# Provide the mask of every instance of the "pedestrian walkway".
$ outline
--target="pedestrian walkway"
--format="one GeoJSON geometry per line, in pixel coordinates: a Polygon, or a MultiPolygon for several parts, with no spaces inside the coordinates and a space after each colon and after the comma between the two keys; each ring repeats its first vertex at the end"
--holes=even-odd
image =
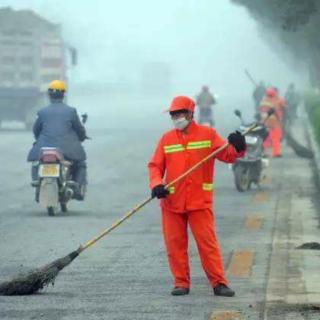
{"type": "MultiPolygon", "coordinates": [[[[248,238],[238,235],[240,242],[233,244],[237,247],[241,246],[240,250],[233,251],[227,268],[227,272],[236,290],[237,294],[232,304],[227,301],[221,301],[221,310],[215,310],[210,314],[209,319],[270,319],[274,320],[295,319],[301,319],[316,320],[320,319],[320,288],[319,273],[320,251],[296,249],[304,243],[319,242],[319,209],[317,201],[319,192],[315,187],[313,173],[313,165],[310,160],[298,158],[290,148],[284,144],[283,158],[272,159],[267,180],[260,191],[254,193],[250,211],[255,213],[248,215],[242,232],[246,232],[248,238]],[[252,290],[256,293],[251,300],[249,294],[252,290]],[[263,249],[263,244],[268,244],[269,248],[263,249]],[[247,244],[243,251],[243,242],[247,244]],[[255,243],[247,238],[255,239],[255,243]],[[270,232],[270,245],[268,238],[270,232]],[[265,274],[265,284],[263,279],[265,274]]],[[[301,143],[308,145],[303,120],[296,123],[294,133],[298,136],[301,143]]]]}

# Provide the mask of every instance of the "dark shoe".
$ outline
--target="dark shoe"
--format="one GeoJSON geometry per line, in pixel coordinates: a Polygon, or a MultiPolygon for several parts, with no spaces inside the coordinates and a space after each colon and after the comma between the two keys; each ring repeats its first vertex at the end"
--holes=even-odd
{"type": "Polygon", "coordinates": [[[231,297],[235,295],[235,292],[227,286],[223,284],[218,284],[217,286],[213,288],[214,294],[218,296],[220,296],[231,297]]]}
{"type": "Polygon", "coordinates": [[[176,296],[180,296],[189,294],[189,288],[177,287],[175,287],[171,292],[172,295],[176,296]]]}

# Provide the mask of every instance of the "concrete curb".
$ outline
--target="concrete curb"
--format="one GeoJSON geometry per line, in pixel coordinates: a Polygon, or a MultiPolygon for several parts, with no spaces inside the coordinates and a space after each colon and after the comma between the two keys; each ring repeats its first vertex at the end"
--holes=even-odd
{"type": "Polygon", "coordinates": [[[304,104],[305,115],[303,119],[305,126],[306,134],[308,142],[310,146],[314,153],[314,158],[313,160],[316,177],[318,186],[320,186],[320,147],[318,142],[317,142],[315,133],[309,118],[307,109],[305,105],[304,104]]]}

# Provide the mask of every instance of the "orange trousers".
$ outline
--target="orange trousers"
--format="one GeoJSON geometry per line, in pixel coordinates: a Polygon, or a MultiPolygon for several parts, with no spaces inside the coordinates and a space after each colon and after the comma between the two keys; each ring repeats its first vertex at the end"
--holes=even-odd
{"type": "Polygon", "coordinates": [[[211,209],[204,209],[195,211],[191,211],[183,213],[174,213],[162,208],[162,224],[164,239],[166,247],[169,264],[174,280],[174,287],[190,288],[190,273],[188,251],[188,223],[194,238],[200,255],[201,263],[209,281],[214,288],[219,283],[227,285],[227,281],[224,276],[224,270],[223,263],[214,225],[214,216],[211,209]]]}
{"type": "Polygon", "coordinates": [[[281,155],[281,145],[282,133],[282,129],[279,127],[269,128],[269,135],[265,141],[264,143],[264,147],[265,149],[271,146],[272,146],[272,156],[275,157],[281,155]]]}

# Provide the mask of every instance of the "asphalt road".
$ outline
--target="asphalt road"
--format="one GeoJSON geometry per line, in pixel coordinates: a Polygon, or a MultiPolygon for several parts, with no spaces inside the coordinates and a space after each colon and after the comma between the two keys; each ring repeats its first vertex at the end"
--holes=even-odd
{"type": "MultiPolygon", "coordinates": [[[[215,297],[202,270],[195,246],[192,239],[190,249],[192,287],[190,295],[183,297],[172,297],[170,293],[172,285],[161,234],[159,206],[156,200],[76,259],[73,263],[60,273],[54,285],[35,295],[15,297],[0,297],[0,319],[94,320],[99,319],[121,320],[130,319],[145,320],[206,319],[241,319],[259,319],[263,319],[266,301],[266,289],[269,277],[269,260],[272,247],[278,194],[283,185],[279,176],[285,165],[282,158],[274,163],[262,190],[254,189],[247,193],[240,193],[235,190],[232,172],[226,164],[217,164],[215,186],[215,208],[217,230],[231,287],[236,290],[236,298],[215,297]]],[[[90,135],[94,140],[86,142],[89,170],[89,184],[86,202],[71,202],[69,213],[50,218],[33,200],[33,190],[29,185],[29,166],[25,161],[27,151],[32,142],[32,136],[21,130],[4,130],[0,132],[1,175],[0,194],[0,281],[6,280],[20,272],[41,266],[68,253],[110,225],[135,205],[149,196],[146,165],[157,140],[165,126],[160,126],[148,129],[137,126],[127,130],[107,129],[90,129],[90,135]]],[[[229,132],[235,124],[226,122],[219,126],[223,134],[229,132]]]]}

